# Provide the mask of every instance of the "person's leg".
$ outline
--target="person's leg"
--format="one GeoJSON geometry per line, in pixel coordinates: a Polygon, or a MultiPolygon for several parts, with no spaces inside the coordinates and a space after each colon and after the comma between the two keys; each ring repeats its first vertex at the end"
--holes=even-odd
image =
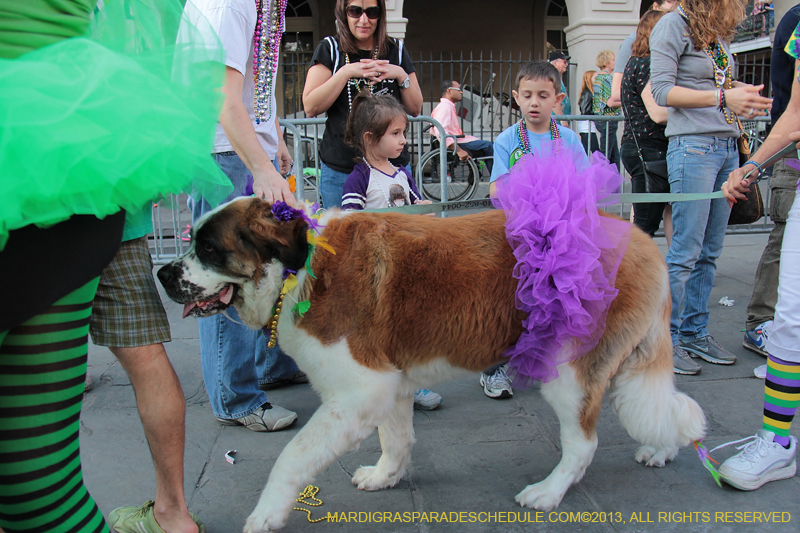
{"type": "Polygon", "coordinates": [[[343,188],[348,174],[336,171],[321,162],[321,168],[319,184],[319,191],[322,202],[322,206],[327,209],[340,208],[342,203],[343,188]]]}
{"type": "Polygon", "coordinates": [[[156,476],[156,492],[154,515],[160,527],[169,533],[179,532],[196,533],[199,528],[190,515],[185,502],[184,481],[185,400],[181,386],[162,343],[130,348],[110,348],[128,374],[135,393],[138,410],[153,460],[156,476]]]}
{"type": "MultiPolygon", "coordinates": [[[[695,275],[695,265],[703,250],[705,234],[711,210],[711,200],[673,203],[673,236],[666,260],[668,267],[672,300],[671,323],[671,333],[674,345],[679,343],[679,332],[684,316],[684,297],[698,300],[700,295],[687,295],[687,284],[691,275],[695,275]]],[[[669,139],[668,161],[670,188],[673,193],[709,193],[713,191],[721,164],[713,156],[713,138],[690,136],[682,136],[669,139]]]]}
{"type": "Polygon", "coordinates": [[[781,251],[781,266],[779,275],[778,294],[774,322],[765,346],[770,355],[766,380],[766,396],[764,429],[774,432],[776,436],[774,440],[787,448],[789,444],[789,429],[800,402],[800,270],[796,266],[800,260],[800,191],[796,191],[792,209],[788,215],[785,236],[781,251]]]}
{"type": "Polygon", "coordinates": [[[0,332],[0,421],[0,461],[3,465],[3,474],[0,478],[0,528],[9,532],[34,530],[61,533],[76,531],[92,533],[109,532],[102,515],[83,484],[79,446],[80,412],[86,373],[88,324],[98,280],[95,279],[56,302],[48,309],[8,332],[0,332]]]}
{"type": "MultiPolygon", "coordinates": [[[[146,237],[123,242],[113,260],[103,271],[94,303],[94,309],[90,323],[90,332],[96,345],[108,346],[128,374],[135,393],[138,409],[155,468],[156,478],[156,497],[153,509],[155,520],[167,533],[196,533],[198,528],[186,506],[183,484],[184,430],[185,401],[182,389],[162,344],[171,340],[168,319],[159,295],[152,272],[153,266],[146,237]]],[[[113,510],[110,518],[117,520],[111,526],[118,527],[131,517],[124,516],[139,511],[138,506],[113,510]]]]}
{"type": "MultiPolygon", "coordinates": [[[[621,158],[626,171],[631,175],[632,193],[646,193],[646,179],[642,164],[639,158],[638,152],[634,143],[623,143],[621,149],[621,158]]],[[[653,228],[648,226],[650,219],[650,208],[652,204],[646,203],[636,203],[633,208],[634,210],[634,218],[633,223],[640,229],[652,237],[658,227],[653,228]]]]}
{"type": "MultiPolygon", "coordinates": [[[[791,207],[800,172],[781,161],[775,164],[770,183],[770,218],[775,225],[769,236],[768,241],[757,267],[753,292],[747,310],[746,330],[750,332],[765,322],[773,320],[777,298],[777,284],[780,261],[780,251],[784,236],[785,225],[788,213],[791,207]]],[[[752,349],[746,340],[745,347],[752,349]]],[[[763,348],[756,350],[763,355],[763,348]]]]}
{"type": "MultiPolygon", "coordinates": [[[[220,314],[198,319],[200,335],[201,361],[205,385],[214,414],[218,419],[231,420],[249,415],[268,403],[266,394],[259,389],[259,382],[266,374],[267,355],[266,340],[262,332],[252,330],[242,324],[235,309],[230,307],[226,312],[230,319],[220,314]]],[[[248,169],[235,153],[214,154],[215,161],[233,184],[234,190],[226,202],[244,194],[247,182],[248,169]]],[[[196,203],[193,213],[193,222],[210,209],[206,201],[196,203]]]]}
{"type": "Polygon", "coordinates": [[[466,143],[459,143],[459,146],[463,147],[472,157],[489,157],[488,159],[483,160],[487,167],[488,172],[491,175],[493,164],[493,160],[490,156],[493,156],[493,145],[490,141],[482,140],[478,140],[466,143]]]}
{"type": "Polygon", "coordinates": [[[617,137],[617,133],[619,122],[613,121],[609,123],[608,136],[608,147],[609,153],[608,158],[611,163],[618,166],[620,161],[620,156],[617,137]]]}
{"type": "MultiPolygon", "coordinates": [[[[686,285],[679,335],[685,340],[700,339],[709,335],[708,328],[709,309],[708,304],[716,273],[716,260],[721,254],[731,208],[723,197],[710,201],[707,219],[698,223],[704,232],[701,252],[686,285]]],[[[702,163],[698,162],[698,166],[693,168],[691,179],[696,180],[705,173],[712,179],[708,182],[713,185],[709,192],[721,190],[722,184],[726,182],[729,174],[738,167],[738,153],[733,143],[727,148],[722,140],[718,139],[715,149],[704,157],[702,163]]]]}
{"type": "Polygon", "coordinates": [[[765,344],[769,357],[766,376],[762,427],[741,452],[726,460],[718,470],[726,483],[743,490],[755,490],[767,482],[793,477],[796,473],[796,459],[797,439],[790,435],[790,428],[800,403],[800,270],[795,267],[800,259],[800,192],[797,192],[789,215],[782,249],[777,301],[773,326],[765,344]]]}

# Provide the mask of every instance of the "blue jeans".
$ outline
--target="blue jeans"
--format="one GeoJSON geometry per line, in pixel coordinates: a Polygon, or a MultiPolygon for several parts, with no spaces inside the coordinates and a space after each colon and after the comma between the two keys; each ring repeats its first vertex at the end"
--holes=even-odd
{"type": "MultiPolygon", "coordinates": [[[[459,142],[458,145],[466,151],[473,157],[478,157],[493,156],[493,145],[491,141],[482,140],[470,141],[472,142],[463,143],[459,142]]],[[[491,157],[483,160],[486,165],[489,175],[491,175],[493,164],[493,160],[491,157]]]]}
{"type": "Polygon", "coordinates": [[[341,208],[344,184],[349,174],[337,171],[329,167],[323,162],[321,162],[321,167],[319,185],[319,192],[322,204],[325,209],[341,208]]]}
{"type": "MultiPolygon", "coordinates": [[[[322,203],[322,207],[326,209],[341,208],[343,192],[343,188],[349,174],[337,171],[329,167],[322,161],[321,166],[319,184],[319,192],[322,203]]],[[[404,167],[413,175],[410,164],[404,167]]]]}
{"type": "MultiPolygon", "coordinates": [[[[673,344],[708,336],[708,304],[716,272],[716,261],[722,250],[730,209],[724,197],[719,199],[681,202],[673,202],[673,237],[666,261],[668,266],[670,287],[672,297],[671,332],[673,344]]],[[[719,190],[728,177],[729,173],[738,167],[738,151],[735,138],[721,138],[706,136],[687,135],[670,138],[667,155],[670,189],[672,193],[708,193],[719,190]]]]}
{"type": "MultiPolygon", "coordinates": [[[[259,389],[259,384],[290,377],[299,370],[293,360],[282,352],[279,347],[267,349],[267,340],[263,333],[233,322],[223,315],[219,314],[198,319],[203,377],[213,412],[217,417],[230,419],[244,416],[256,410],[268,400],[266,394],[259,389]]],[[[224,200],[231,200],[244,194],[249,171],[238,156],[233,151],[213,155],[215,161],[233,184],[234,192],[224,200]]],[[[200,216],[211,209],[208,203],[204,200],[192,204],[192,218],[195,222],[200,216]]],[[[234,320],[241,322],[236,309],[231,306],[226,313],[234,320]]]]}

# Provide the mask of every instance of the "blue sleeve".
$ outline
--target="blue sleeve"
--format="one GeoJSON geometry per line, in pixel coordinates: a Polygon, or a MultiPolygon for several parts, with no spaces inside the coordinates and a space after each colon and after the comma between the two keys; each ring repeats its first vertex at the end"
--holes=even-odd
{"type": "Polygon", "coordinates": [[[494,143],[494,150],[493,167],[490,182],[494,182],[501,176],[509,172],[509,164],[511,153],[517,146],[516,136],[516,124],[502,132],[496,139],[494,143]]]}
{"type": "Polygon", "coordinates": [[[342,205],[341,210],[363,210],[366,205],[366,198],[369,182],[369,169],[363,162],[359,162],[354,168],[346,180],[343,188],[342,205]]]}

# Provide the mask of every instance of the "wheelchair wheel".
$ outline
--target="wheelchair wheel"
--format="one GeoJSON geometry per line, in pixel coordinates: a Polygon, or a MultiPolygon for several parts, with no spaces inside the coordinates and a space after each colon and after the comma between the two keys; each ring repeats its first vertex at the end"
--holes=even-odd
{"type": "MultiPolygon", "coordinates": [[[[479,173],[475,164],[471,159],[462,161],[455,157],[448,157],[447,166],[447,176],[445,176],[447,191],[447,201],[454,201],[470,199],[477,189],[479,173]]],[[[419,181],[421,194],[427,199],[436,202],[442,201],[441,197],[440,156],[439,150],[429,152],[423,156],[420,165],[420,172],[419,181]]]]}

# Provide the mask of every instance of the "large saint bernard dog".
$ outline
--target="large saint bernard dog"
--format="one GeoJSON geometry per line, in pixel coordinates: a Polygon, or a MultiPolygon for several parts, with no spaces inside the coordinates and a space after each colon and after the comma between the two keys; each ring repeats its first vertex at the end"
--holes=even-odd
{"type": "MultiPolygon", "coordinates": [[[[171,299],[186,304],[186,315],[207,316],[234,305],[245,324],[259,329],[269,322],[281,291],[284,269],[297,270],[298,284],[286,294],[277,327],[280,345],[307,375],[323,403],[282,452],[243,531],[250,533],[273,531],[284,526],[298,493],[335,459],[353,449],[377,427],[383,452],[376,465],[359,468],[351,481],[362,490],[379,490],[397,485],[407,469],[414,437],[412,421],[414,391],[469,372],[476,373],[497,363],[521,333],[524,316],[515,307],[514,257],[504,234],[504,211],[495,210],[453,219],[389,213],[326,212],[322,217],[323,234],[336,254],[317,246],[305,270],[308,252],[306,220],[277,221],[268,203],[254,198],[240,198],[209,212],[193,227],[191,251],[161,269],[158,275],[171,299]],[[302,316],[292,311],[295,302],[310,301],[310,309],[302,316]]],[[[515,498],[522,506],[548,511],[558,506],[569,487],[580,480],[591,462],[597,446],[596,426],[606,389],[623,426],[640,443],[635,460],[660,467],[675,457],[679,448],[705,436],[705,418],[697,402],[674,389],[671,342],[669,329],[670,299],[666,266],[651,238],[634,228],[615,281],[619,293],[609,309],[604,337],[587,355],[558,367],[559,377],[541,386],[542,395],[556,411],[561,426],[562,460],[547,478],[524,488],[515,498]]]]}

